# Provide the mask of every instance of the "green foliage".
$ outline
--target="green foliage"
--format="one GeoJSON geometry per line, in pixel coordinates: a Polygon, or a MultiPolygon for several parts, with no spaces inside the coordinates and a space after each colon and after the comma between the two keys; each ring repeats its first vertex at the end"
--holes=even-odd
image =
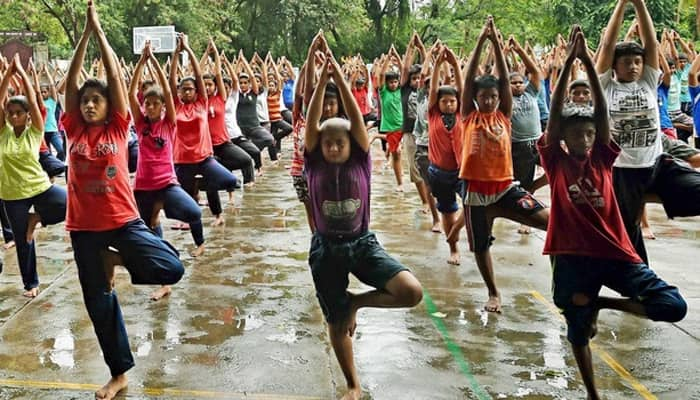
{"type": "MultiPolygon", "coordinates": [[[[393,44],[402,52],[414,28],[428,45],[438,38],[452,47],[468,53],[488,14],[494,15],[498,27],[506,36],[512,34],[519,39],[546,46],[552,43],[558,33],[566,34],[574,22],[582,26],[592,45],[596,45],[602,28],[606,25],[615,4],[614,0],[590,0],[582,1],[560,0],[438,0],[419,2],[420,8],[411,11],[412,0],[99,0],[97,4],[103,27],[115,51],[128,60],[132,60],[132,28],[136,26],[175,25],[177,31],[187,33],[196,52],[202,52],[210,35],[215,39],[219,48],[231,54],[242,48],[249,57],[255,50],[263,56],[269,51],[276,55],[285,55],[297,64],[305,58],[307,46],[319,29],[323,29],[333,50],[342,55],[361,53],[369,60],[384,52],[393,44]]],[[[46,34],[52,57],[68,57],[83,28],[86,0],[0,0],[0,25],[5,29],[28,29],[46,34]]],[[[646,0],[658,30],[671,27],[686,37],[697,37],[694,0],[646,0]]],[[[631,22],[633,11],[629,5],[626,27],[631,22]]]]}

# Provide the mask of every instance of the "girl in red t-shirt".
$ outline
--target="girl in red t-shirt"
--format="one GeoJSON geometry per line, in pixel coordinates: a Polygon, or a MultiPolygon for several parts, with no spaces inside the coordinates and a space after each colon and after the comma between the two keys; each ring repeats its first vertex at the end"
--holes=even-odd
{"type": "Polygon", "coordinates": [[[70,234],[85,304],[111,375],[110,381],[95,393],[96,399],[111,399],[127,385],[126,373],[134,364],[121,311],[113,284],[115,264],[127,267],[133,284],[174,284],[183,276],[184,269],[175,249],[152,232],[140,218],[130,185],[127,161],[127,144],[129,117],[121,72],[102,28],[92,1],[88,1],[86,25],[78,44],[67,75],[65,113],[62,119],[66,130],[69,147],[68,209],[66,219],[66,228],[70,234]],[[107,83],[89,78],[80,88],[78,84],[89,38],[95,34],[106,72],[107,83]],[[111,251],[110,247],[117,249],[118,253],[111,251]]]}
{"type": "Polygon", "coordinates": [[[185,191],[195,198],[197,188],[196,175],[201,175],[206,183],[206,192],[210,210],[215,217],[214,226],[223,225],[222,207],[217,190],[225,190],[232,192],[238,185],[236,178],[233,174],[213,158],[213,149],[208,120],[209,108],[208,98],[200,67],[196,60],[194,53],[188,44],[186,35],[179,34],[177,40],[177,46],[171,57],[170,84],[173,93],[177,92],[179,96],[176,100],[177,132],[174,144],[174,159],[177,177],[185,191]],[[183,51],[187,52],[195,77],[183,77],[178,84],[178,66],[179,54],[183,51]]]}

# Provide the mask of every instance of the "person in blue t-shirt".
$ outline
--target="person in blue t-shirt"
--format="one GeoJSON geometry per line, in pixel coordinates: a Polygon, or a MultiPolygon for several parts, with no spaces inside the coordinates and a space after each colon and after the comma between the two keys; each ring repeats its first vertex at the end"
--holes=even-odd
{"type": "MultiPolygon", "coordinates": [[[[44,137],[47,146],[53,146],[56,151],[56,157],[63,162],[66,159],[63,144],[63,140],[58,128],[58,122],[56,116],[57,104],[57,95],[55,86],[49,73],[44,74],[49,77],[49,83],[41,85],[40,90],[44,105],[47,111],[45,120],[44,137]]],[[[45,65],[40,72],[46,73],[45,65]]]]}

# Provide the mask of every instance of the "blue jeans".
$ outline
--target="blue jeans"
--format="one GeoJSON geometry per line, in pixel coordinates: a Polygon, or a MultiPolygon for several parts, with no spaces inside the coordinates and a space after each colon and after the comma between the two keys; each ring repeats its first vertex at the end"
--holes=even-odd
{"type": "Polygon", "coordinates": [[[33,205],[35,212],[41,216],[41,222],[44,226],[58,223],[65,220],[66,210],[66,191],[61,187],[52,185],[49,189],[31,198],[19,200],[5,200],[4,205],[15,239],[18,262],[25,290],[36,288],[39,284],[36,262],[35,241],[26,242],[29,211],[33,205]]]}
{"type": "Polygon", "coordinates": [[[47,146],[53,146],[56,151],[56,156],[60,161],[65,161],[66,157],[65,156],[65,152],[63,144],[63,139],[60,133],[56,131],[57,132],[44,132],[44,138],[47,146]]]}
{"type": "MultiPolygon", "coordinates": [[[[178,185],[171,185],[162,189],[151,191],[134,191],[135,198],[138,206],[141,218],[149,223],[153,214],[155,203],[159,201],[163,201],[163,208],[167,218],[174,219],[188,223],[195,243],[198,246],[204,243],[203,228],[201,218],[201,210],[197,203],[178,185]]],[[[163,235],[160,223],[153,231],[162,239],[163,235]]]]}
{"type": "Polygon", "coordinates": [[[107,281],[104,270],[103,253],[110,246],[118,250],[129,273],[133,284],[151,284],[156,285],[173,284],[179,281],[184,273],[184,269],[177,252],[171,245],[155,235],[140,218],[117,229],[103,232],[83,231],[71,231],[70,235],[84,300],[104,357],[113,377],[124,373],[135,365],[130,349],[124,322],[116,293],[107,281]]]}
{"type": "Polygon", "coordinates": [[[5,243],[10,243],[8,242],[14,241],[14,237],[7,214],[4,207],[4,201],[0,200],[0,226],[1,224],[3,238],[5,243]]]}
{"type": "Polygon", "coordinates": [[[459,170],[443,170],[432,164],[428,165],[428,182],[430,186],[431,194],[437,199],[437,209],[442,213],[446,213],[450,214],[459,210],[456,195],[458,194],[464,199],[464,181],[459,179],[459,170]]]}
{"type": "Polygon", "coordinates": [[[619,293],[623,296],[637,301],[642,304],[649,319],[656,321],[677,322],[685,317],[687,310],[687,305],[676,287],[670,285],[663,281],[645,264],[635,264],[623,261],[571,255],[554,255],[553,260],[553,301],[562,310],[567,322],[568,329],[567,338],[572,345],[580,347],[588,344],[592,319],[596,311],[595,302],[603,285],[619,293]],[[585,305],[574,301],[574,295],[582,295],[589,300],[585,305]]]}
{"type": "Polygon", "coordinates": [[[198,173],[203,176],[205,183],[207,197],[210,209],[213,215],[220,215],[222,211],[221,203],[219,198],[218,191],[221,190],[233,191],[237,186],[237,180],[235,176],[211,156],[206,159],[196,164],[176,164],[175,168],[178,180],[183,188],[190,196],[194,197],[196,190],[196,181],[195,177],[198,173]]]}

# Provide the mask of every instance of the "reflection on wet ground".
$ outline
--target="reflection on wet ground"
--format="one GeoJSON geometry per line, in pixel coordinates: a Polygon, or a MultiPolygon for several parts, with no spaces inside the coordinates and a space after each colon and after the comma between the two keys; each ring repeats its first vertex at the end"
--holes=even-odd
{"type": "MultiPolygon", "coordinates": [[[[129,399],[177,398],[286,399],[334,398],[345,386],[331,349],[306,262],[310,237],[302,205],[297,200],[286,169],[270,168],[254,188],[236,194],[236,204],[225,208],[226,225],[218,228],[206,227],[206,255],[195,259],[181,252],[187,271],[170,296],[156,303],[147,300],[152,287],[132,287],[126,271],[117,272],[117,288],[137,366],[130,373],[129,399]]],[[[394,192],[393,174],[376,151],[374,164],[371,226],[384,246],[419,278],[432,302],[409,310],[361,310],[355,340],[355,356],[366,399],[573,399],[585,397],[559,314],[551,306],[549,261],[541,255],[543,232],[519,236],[515,224],[498,220],[494,228],[496,275],[504,300],[504,314],[494,315],[481,311],[487,292],[463,237],[461,267],[446,264],[447,246],[442,235],[430,233],[430,218],[419,211],[419,199],[412,189],[403,194],[394,192]]],[[[85,398],[109,377],[82,300],[69,241],[61,226],[38,230],[37,250],[42,295],[30,302],[23,298],[14,250],[6,252],[0,287],[0,399],[64,399],[85,398]]],[[[633,377],[659,399],[700,399],[700,314],[700,277],[694,264],[699,255],[700,222],[696,219],[667,220],[660,205],[650,205],[650,218],[659,239],[647,242],[653,268],[666,280],[680,287],[691,307],[687,319],[676,325],[653,323],[615,312],[602,313],[596,345],[629,371],[633,377]]],[[[606,399],[642,398],[637,389],[600,359],[595,359],[598,383],[606,399]]],[[[190,233],[169,229],[175,222],[164,220],[166,238],[182,251],[192,247],[190,233]]],[[[352,290],[366,288],[352,279],[352,290]]],[[[206,223],[213,221],[205,209],[206,223]]],[[[537,197],[547,199],[546,190],[537,197]]]]}

